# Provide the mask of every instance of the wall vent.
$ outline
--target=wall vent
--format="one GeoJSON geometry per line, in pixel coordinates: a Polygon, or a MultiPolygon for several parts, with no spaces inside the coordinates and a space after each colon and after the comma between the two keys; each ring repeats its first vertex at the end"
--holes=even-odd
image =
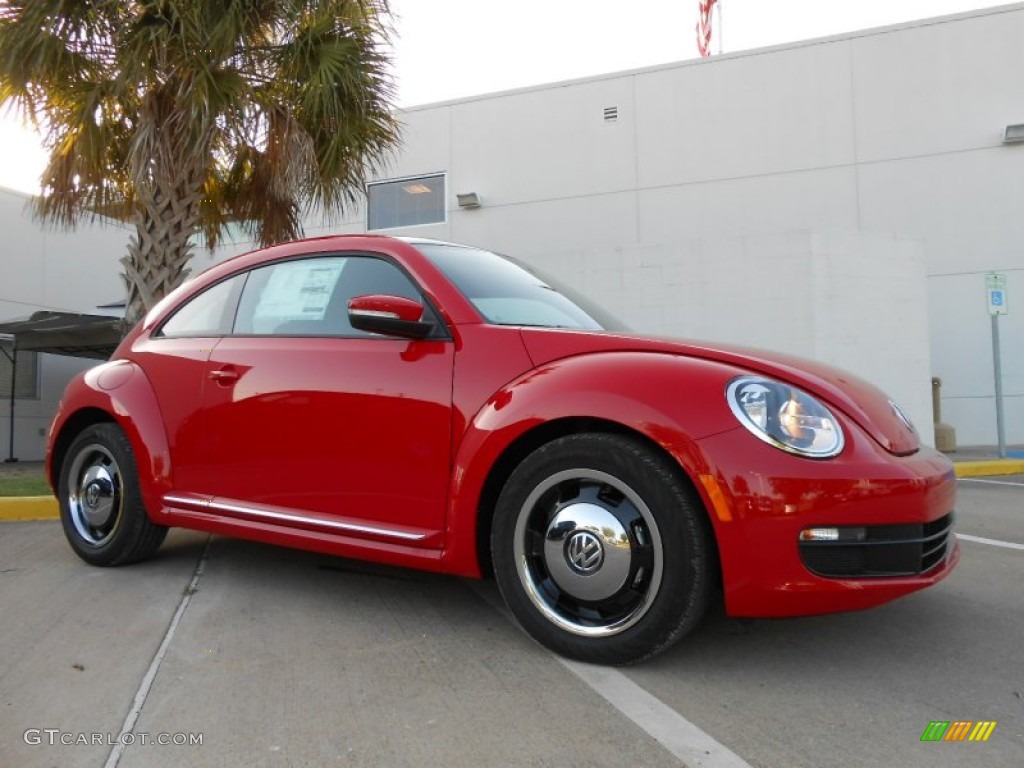
{"type": "Polygon", "coordinates": [[[604,122],[608,123],[617,121],[619,115],[617,106],[610,106],[604,108],[603,112],[604,122]]]}

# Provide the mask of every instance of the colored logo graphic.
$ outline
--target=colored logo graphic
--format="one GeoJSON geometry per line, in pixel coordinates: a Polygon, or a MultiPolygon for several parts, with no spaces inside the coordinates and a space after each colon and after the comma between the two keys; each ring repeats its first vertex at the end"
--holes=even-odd
{"type": "Polygon", "coordinates": [[[988,740],[997,725],[997,721],[931,721],[922,734],[920,741],[924,742],[947,741],[970,741],[983,742],[988,740]]]}

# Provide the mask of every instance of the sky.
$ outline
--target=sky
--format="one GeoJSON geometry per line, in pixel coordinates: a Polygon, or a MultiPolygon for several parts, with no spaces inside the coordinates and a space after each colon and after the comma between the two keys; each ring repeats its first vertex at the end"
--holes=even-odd
{"type": "MultiPolygon", "coordinates": [[[[399,106],[410,106],[641,67],[657,65],[698,57],[695,34],[699,0],[434,0],[391,0],[394,31],[392,62],[399,106]]],[[[719,0],[722,23],[714,28],[711,51],[729,53],[999,5],[995,0],[719,0]]],[[[35,193],[45,158],[39,139],[13,115],[0,113],[0,186],[35,193]]]]}

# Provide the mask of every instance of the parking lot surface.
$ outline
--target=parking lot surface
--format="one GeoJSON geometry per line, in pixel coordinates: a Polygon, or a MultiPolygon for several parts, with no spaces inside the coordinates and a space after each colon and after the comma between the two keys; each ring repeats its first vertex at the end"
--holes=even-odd
{"type": "Polygon", "coordinates": [[[715,614],[669,653],[638,667],[615,670],[564,663],[523,635],[502,612],[494,586],[174,530],[154,561],[118,569],[91,568],[72,555],[56,521],[3,523],[0,539],[0,766],[322,766],[612,766],[807,767],[890,766],[1024,766],[1024,476],[961,480],[958,531],[964,536],[962,564],[945,583],[887,606],[859,613],[799,619],[741,622],[715,614]],[[987,742],[921,742],[931,721],[996,721],[987,742]]]}

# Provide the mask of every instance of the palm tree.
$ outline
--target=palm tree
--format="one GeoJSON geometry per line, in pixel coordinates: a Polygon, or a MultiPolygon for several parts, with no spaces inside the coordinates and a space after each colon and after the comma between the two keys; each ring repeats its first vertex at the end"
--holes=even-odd
{"type": "Polygon", "coordinates": [[[0,103],[16,109],[42,131],[49,157],[35,211],[43,221],[63,226],[100,214],[129,220],[135,228],[122,262],[128,294],[127,320],[134,321],[183,280],[198,235],[213,249],[231,221],[241,224],[262,246],[300,236],[302,214],[314,209],[330,216],[355,200],[372,170],[398,145],[398,126],[392,111],[393,88],[383,47],[387,39],[388,0],[11,0],[0,2],[0,103]]]}

